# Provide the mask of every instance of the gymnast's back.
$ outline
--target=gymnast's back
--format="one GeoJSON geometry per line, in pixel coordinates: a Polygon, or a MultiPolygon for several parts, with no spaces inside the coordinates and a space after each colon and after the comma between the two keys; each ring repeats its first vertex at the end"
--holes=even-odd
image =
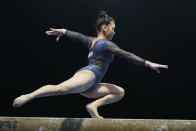
{"type": "Polygon", "coordinates": [[[89,65],[93,65],[97,67],[106,67],[111,63],[114,58],[114,55],[107,50],[107,46],[109,43],[109,41],[104,39],[99,39],[95,41],[94,45],[91,44],[94,42],[95,38],[91,37],[89,37],[90,41],[89,46],[89,53],[88,55],[89,65]]]}

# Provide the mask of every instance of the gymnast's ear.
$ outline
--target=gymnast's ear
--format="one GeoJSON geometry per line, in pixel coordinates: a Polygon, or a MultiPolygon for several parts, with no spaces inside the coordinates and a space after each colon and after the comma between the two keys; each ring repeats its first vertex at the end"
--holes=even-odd
{"type": "Polygon", "coordinates": [[[105,24],[102,25],[103,32],[107,32],[108,26],[105,24]]]}

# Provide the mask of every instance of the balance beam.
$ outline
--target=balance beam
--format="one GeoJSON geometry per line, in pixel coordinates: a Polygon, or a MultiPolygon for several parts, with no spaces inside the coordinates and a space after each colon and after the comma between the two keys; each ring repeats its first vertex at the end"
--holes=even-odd
{"type": "Polygon", "coordinates": [[[196,120],[170,120],[150,119],[103,119],[81,118],[58,118],[36,117],[0,117],[0,131],[196,131],[196,120]]]}

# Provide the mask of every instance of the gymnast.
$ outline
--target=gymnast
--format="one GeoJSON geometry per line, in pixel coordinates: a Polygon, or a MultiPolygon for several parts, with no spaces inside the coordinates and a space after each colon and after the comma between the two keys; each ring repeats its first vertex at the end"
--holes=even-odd
{"type": "Polygon", "coordinates": [[[113,84],[107,83],[100,83],[109,65],[113,60],[116,55],[127,60],[128,61],[137,65],[148,67],[160,73],[160,68],[168,69],[168,65],[163,65],[151,62],[141,58],[132,53],[126,51],[122,49],[116,44],[111,41],[115,33],[115,22],[113,18],[108,15],[106,11],[102,11],[98,13],[98,18],[95,25],[97,33],[98,34],[96,38],[92,37],[88,37],[80,33],[72,31],[65,29],[56,29],[50,28],[50,30],[45,32],[48,35],[53,35],[57,36],[56,40],[58,41],[61,36],[64,36],[72,40],[77,41],[82,43],[89,48],[89,52],[88,56],[89,64],[86,66],[80,69],[69,79],[57,85],[46,85],[28,94],[22,95],[16,98],[13,103],[13,107],[16,108],[20,107],[26,103],[34,99],[39,97],[54,96],[68,94],[78,93],[88,98],[97,98],[96,100],[86,105],[86,108],[92,118],[97,118],[102,119],[104,118],[98,114],[97,108],[104,105],[116,102],[122,99],[125,93],[124,89],[121,87],[113,84]]]}

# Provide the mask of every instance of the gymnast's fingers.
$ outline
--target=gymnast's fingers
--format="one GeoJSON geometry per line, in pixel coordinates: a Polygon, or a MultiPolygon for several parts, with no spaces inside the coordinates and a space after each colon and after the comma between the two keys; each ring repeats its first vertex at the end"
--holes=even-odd
{"type": "Polygon", "coordinates": [[[53,30],[51,31],[56,30],[54,28],[50,28],[50,30],[53,30]]]}
{"type": "Polygon", "coordinates": [[[168,65],[160,65],[160,68],[164,68],[167,69],[168,67],[168,65]]]}
{"type": "Polygon", "coordinates": [[[45,33],[48,35],[53,35],[53,31],[46,31],[45,33]]]}
{"type": "Polygon", "coordinates": [[[56,40],[58,44],[59,38],[62,36],[58,36],[56,39],[56,40]]]}

